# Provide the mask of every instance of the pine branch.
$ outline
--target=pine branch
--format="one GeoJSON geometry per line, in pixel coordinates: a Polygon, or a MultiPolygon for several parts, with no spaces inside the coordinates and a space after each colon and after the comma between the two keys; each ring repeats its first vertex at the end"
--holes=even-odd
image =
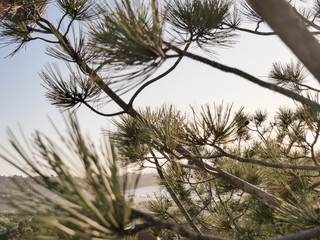
{"type": "MultiPolygon", "coordinates": [[[[153,125],[149,123],[138,114],[132,107],[127,104],[114,92],[106,85],[96,72],[89,67],[85,62],[74,50],[71,46],[67,39],[58,32],[56,32],[58,40],[62,38],[64,42],[62,44],[68,49],[66,49],[74,59],[83,73],[87,75],[117,104],[127,113],[132,117],[141,120],[148,127],[153,125]]],[[[209,170],[211,174],[213,174],[218,177],[226,181],[242,190],[255,196],[262,199],[270,204],[275,205],[281,204],[283,202],[274,196],[234,176],[225,172],[219,168],[214,168],[209,165],[204,165],[197,159],[196,165],[205,171],[209,170]]],[[[187,150],[180,146],[176,150],[182,154],[185,154],[187,150]]],[[[320,110],[320,105],[313,102],[308,99],[306,99],[311,105],[311,106],[315,105],[320,110]]],[[[195,58],[201,58],[206,64],[208,60],[210,64],[211,61],[201,57],[195,55],[195,58]]],[[[170,46],[174,50],[181,54],[184,52],[177,48],[170,46]]],[[[214,66],[222,67],[225,70],[225,66],[214,62],[214,66]]],[[[194,56],[186,51],[185,55],[192,58],[194,56]]],[[[252,77],[256,82],[256,78],[249,75],[251,80],[252,77]]],[[[230,71],[229,67],[226,68],[230,71]]],[[[287,92],[291,92],[287,90],[287,92]]]]}
{"type": "Polygon", "coordinates": [[[222,23],[232,29],[240,31],[249,33],[257,35],[268,36],[273,36],[277,34],[274,32],[265,32],[257,31],[257,29],[255,30],[253,30],[245,28],[238,27],[228,23],[222,23]]]}
{"type": "MultiPolygon", "coordinates": [[[[202,235],[200,235],[200,234],[187,231],[186,229],[179,225],[174,223],[162,220],[156,219],[151,216],[147,214],[134,209],[132,209],[132,218],[141,218],[147,221],[147,224],[141,226],[142,227],[150,226],[154,226],[161,227],[161,228],[171,230],[176,233],[180,235],[189,239],[198,240],[222,240],[224,239],[216,236],[202,235]]],[[[128,234],[132,234],[136,233],[135,229],[131,229],[133,230],[127,230],[126,233],[128,234]]]]}
{"type": "MultiPolygon", "coordinates": [[[[277,34],[274,32],[263,32],[256,30],[258,29],[253,30],[246,28],[239,27],[231,25],[232,24],[225,23],[223,23],[227,26],[235,30],[239,30],[238,31],[250,33],[255,35],[266,36],[274,36],[277,34]]],[[[309,31],[314,35],[319,35],[320,33],[320,31],[309,31]]],[[[320,28],[319,25],[317,29],[319,29],[320,28]]],[[[224,29],[223,27],[222,29],[224,29]]]]}
{"type": "Polygon", "coordinates": [[[185,218],[190,226],[198,233],[202,235],[202,234],[201,230],[197,227],[189,215],[189,214],[185,209],[181,202],[178,198],[169,184],[168,184],[166,179],[161,169],[158,161],[157,158],[153,152],[151,150],[151,153],[154,159],[156,166],[157,171],[160,178],[163,182],[165,186],[171,197],[174,201],[185,218]]]}
{"type": "Polygon", "coordinates": [[[320,83],[320,71],[318,63],[320,62],[320,46],[319,42],[315,38],[308,30],[300,20],[299,13],[298,15],[296,11],[287,1],[283,0],[247,0],[251,6],[270,26],[282,40],[293,52],[320,83]]]}
{"type": "Polygon", "coordinates": [[[57,28],[58,32],[59,31],[61,26],[64,19],[68,14],[69,13],[64,13],[64,15],[60,18],[57,28]]]}
{"type": "Polygon", "coordinates": [[[312,229],[297,233],[287,235],[282,237],[270,239],[273,240],[306,240],[318,238],[320,235],[320,228],[316,228],[312,229]]]}
{"type": "Polygon", "coordinates": [[[102,90],[117,104],[122,108],[125,113],[129,113],[131,115],[135,117],[138,117],[139,115],[136,111],[122,100],[107,84],[105,84],[101,77],[100,77],[96,71],[89,67],[89,66],[86,62],[75,50],[71,45],[68,39],[61,33],[47,20],[43,18],[40,19],[47,24],[50,28],[52,32],[56,37],[60,44],[70,56],[78,66],[82,72],[86,75],[90,77],[90,80],[96,83],[100,88],[102,90]]]}
{"type": "Polygon", "coordinates": [[[244,162],[259,165],[273,168],[284,169],[288,169],[305,170],[320,171],[320,167],[318,166],[298,165],[290,164],[286,164],[272,163],[254,159],[244,158],[225,152],[223,149],[216,145],[213,146],[222,154],[222,155],[238,161],[240,162],[244,162]]]}
{"type": "MultiPolygon", "coordinates": [[[[175,69],[181,61],[183,56],[181,55],[179,55],[179,56],[175,63],[167,70],[165,72],[154,78],[145,83],[134,93],[129,102],[129,104],[131,107],[135,99],[142,90],[151,84],[161,79],[167,75],[175,69]]],[[[189,42],[188,42],[184,49],[184,52],[186,52],[189,47],[191,43],[189,42]]]]}
{"type": "Polygon", "coordinates": [[[307,144],[310,146],[311,157],[313,161],[316,166],[319,166],[318,160],[316,159],[315,152],[315,146],[319,138],[320,132],[320,124],[318,121],[317,125],[316,134],[315,134],[313,142],[311,144],[307,144]]]}
{"type": "MultiPolygon", "coordinates": [[[[265,82],[241,70],[227,66],[217,62],[195,54],[189,52],[185,52],[185,53],[180,49],[174,46],[167,43],[171,49],[178,53],[195,60],[201,62],[218,69],[222,71],[232,73],[250,81],[251,82],[256,84],[260,86],[274,91],[282,94],[290,98],[307,105],[313,109],[319,111],[320,111],[320,105],[317,103],[290,90],[283,88],[271,83],[265,82]]],[[[319,46],[319,50],[320,52],[320,48],[319,46]]]]}
{"type": "Polygon", "coordinates": [[[311,27],[316,28],[314,29],[320,30],[320,26],[316,24],[312,21],[309,20],[302,15],[298,13],[299,12],[295,9],[293,10],[295,10],[298,17],[304,22],[311,27]]]}
{"type": "MultiPolygon", "coordinates": [[[[286,204],[285,202],[271,194],[266,192],[259,188],[235,176],[224,171],[219,167],[215,168],[210,165],[205,163],[198,158],[193,157],[192,154],[181,146],[177,146],[176,150],[181,154],[185,156],[187,159],[191,161],[197,166],[204,171],[205,171],[211,174],[240,189],[245,192],[253,195],[256,197],[261,199],[265,201],[269,204],[279,206],[282,204],[286,204]]],[[[290,206],[298,211],[302,211],[291,205],[290,206]]]]}
{"type": "Polygon", "coordinates": [[[307,91],[307,89],[312,90],[316,92],[320,93],[320,90],[316,88],[310,86],[306,84],[298,83],[298,85],[306,88],[307,91]]]}
{"type": "Polygon", "coordinates": [[[107,117],[111,117],[120,115],[125,113],[124,111],[120,111],[115,113],[111,113],[109,114],[103,113],[97,110],[90,105],[85,101],[81,102],[91,110],[97,114],[101,116],[107,117]]]}

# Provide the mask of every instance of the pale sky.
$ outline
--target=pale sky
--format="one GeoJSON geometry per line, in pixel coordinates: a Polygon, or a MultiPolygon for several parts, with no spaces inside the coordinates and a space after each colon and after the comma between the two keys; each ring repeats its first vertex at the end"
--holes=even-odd
{"type": "MultiPolygon", "coordinates": [[[[234,103],[234,109],[244,106],[246,112],[253,112],[257,109],[266,109],[272,113],[280,106],[293,105],[291,100],[269,90],[254,85],[246,80],[231,74],[225,73],[189,59],[184,59],[178,68],[163,79],[150,86],[141,93],[135,103],[135,107],[142,107],[149,106],[153,108],[159,107],[164,104],[173,104],[179,109],[189,109],[188,105],[195,105],[199,106],[206,104],[234,103]]],[[[46,90],[41,86],[42,81],[38,74],[48,62],[59,62],[45,54],[45,44],[38,41],[29,44],[13,57],[5,58],[10,52],[8,48],[0,48],[0,67],[1,71],[0,86],[0,144],[8,148],[6,129],[9,127],[15,133],[19,135],[18,123],[23,130],[27,137],[37,129],[51,136],[54,132],[46,116],[50,116],[59,128],[64,129],[62,117],[57,108],[49,104],[44,95],[46,90]]],[[[287,63],[295,59],[288,48],[274,36],[265,37],[244,33],[238,39],[238,43],[231,48],[217,49],[215,60],[224,64],[241,69],[263,80],[267,80],[267,76],[273,62],[283,62],[287,63]]],[[[83,130],[95,138],[98,138],[102,128],[111,129],[108,119],[99,116],[82,106],[78,112],[78,117],[83,130]]],[[[0,159],[0,175],[19,174],[16,170],[0,159]]],[[[103,109],[111,112],[118,109],[111,104],[103,109]]],[[[156,74],[173,63],[168,61],[156,74]]],[[[128,100],[133,91],[123,97],[128,100]]]]}

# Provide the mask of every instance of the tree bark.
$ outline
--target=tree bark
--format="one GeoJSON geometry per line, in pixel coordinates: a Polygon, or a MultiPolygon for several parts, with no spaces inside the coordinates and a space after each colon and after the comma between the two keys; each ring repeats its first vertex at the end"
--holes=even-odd
{"type": "Polygon", "coordinates": [[[306,27],[300,19],[299,15],[296,11],[287,1],[283,0],[247,0],[250,5],[269,25],[281,39],[292,51],[320,83],[320,70],[319,66],[320,60],[320,44],[313,35],[306,27]]]}

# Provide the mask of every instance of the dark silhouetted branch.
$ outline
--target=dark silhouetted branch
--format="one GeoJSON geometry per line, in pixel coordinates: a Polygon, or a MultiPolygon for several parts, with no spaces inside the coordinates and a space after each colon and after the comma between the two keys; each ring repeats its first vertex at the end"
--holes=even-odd
{"type": "Polygon", "coordinates": [[[282,237],[271,239],[274,240],[303,240],[314,239],[320,236],[320,228],[316,228],[312,229],[297,233],[293,234],[290,234],[282,237]]]}
{"type": "MultiPolygon", "coordinates": [[[[156,77],[143,84],[134,94],[130,100],[129,103],[129,104],[131,107],[135,99],[142,90],[151,84],[159,80],[164,77],[175,69],[181,61],[183,57],[183,55],[179,55],[179,56],[175,63],[167,70],[163,73],[156,77]]],[[[183,51],[186,52],[190,45],[190,41],[185,47],[183,51]]]]}
{"type": "Polygon", "coordinates": [[[126,112],[122,111],[121,111],[114,113],[109,114],[103,113],[97,110],[87,103],[88,102],[83,101],[82,103],[86,106],[91,110],[97,114],[103,116],[107,117],[111,117],[123,114],[126,112]]]}
{"type": "Polygon", "coordinates": [[[224,239],[216,236],[201,235],[197,233],[187,231],[185,228],[175,223],[170,222],[158,219],[156,219],[150,215],[139,211],[134,209],[132,211],[131,218],[135,219],[137,218],[141,218],[147,221],[147,223],[139,225],[137,225],[137,229],[134,228],[132,229],[125,230],[125,234],[131,235],[136,233],[148,227],[154,226],[170,230],[180,235],[189,239],[198,240],[222,240],[224,239]]]}
{"type": "Polygon", "coordinates": [[[197,61],[201,62],[218,69],[222,71],[232,73],[250,81],[251,82],[256,84],[260,86],[274,91],[282,94],[303,104],[305,104],[315,110],[320,111],[320,105],[317,103],[313,101],[294,92],[271,83],[265,82],[243,71],[236,68],[230,67],[212,60],[192,53],[186,52],[184,52],[180,49],[174,46],[170,45],[170,48],[175,51],[197,61]]]}
{"type": "Polygon", "coordinates": [[[254,159],[244,158],[234,155],[230,154],[226,152],[221,148],[215,145],[214,147],[225,156],[238,161],[243,162],[259,165],[273,168],[286,169],[306,170],[319,171],[320,171],[320,167],[318,166],[299,165],[289,164],[284,164],[272,163],[254,159]]]}

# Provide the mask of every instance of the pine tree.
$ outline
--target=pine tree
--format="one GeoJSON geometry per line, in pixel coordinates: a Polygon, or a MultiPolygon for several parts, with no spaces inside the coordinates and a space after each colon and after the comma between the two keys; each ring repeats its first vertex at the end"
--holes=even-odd
{"type": "MultiPolygon", "coordinates": [[[[46,97],[59,108],[75,110],[82,104],[98,114],[107,117],[121,116],[114,121],[117,131],[110,133],[110,144],[107,139],[99,148],[83,135],[75,118],[70,115],[68,138],[61,135],[62,144],[69,152],[68,154],[42,133],[37,133],[33,141],[35,148],[29,152],[10,133],[12,145],[20,157],[16,158],[7,152],[0,155],[37,182],[71,203],[67,205],[44,199],[45,204],[30,201],[22,210],[37,215],[46,223],[53,225],[66,233],[73,239],[127,239],[147,228],[162,239],[308,239],[320,237],[319,219],[319,153],[317,146],[320,130],[320,107],[317,94],[320,90],[307,82],[307,70],[320,82],[319,66],[320,46],[314,35],[318,34],[320,5],[317,0],[309,9],[296,9],[291,1],[277,0],[252,0],[237,2],[225,0],[211,0],[135,1],[125,0],[110,2],[83,0],[15,0],[4,1],[0,7],[0,35],[5,44],[16,44],[12,56],[30,41],[44,41],[48,43],[48,54],[68,65],[70,72],[67,78],[60,73],[58,67],[52,63],[41,73],[47,92],[46,97]],[[134,107],[135,98],[149,85],[165,77],[178,66],[183,58],[189,58],[225,72],[235,74],[262,87],[288,96],[297,103],[294,109],[280,108],[271,121],[266,112],[259,110],[251,114],[244,113],[244,109],[235,110],[229,105],[204,106],[197,110],[192,108],[192,117],[168,105],[156,110],[147,109],[138,111],[134,107]],[[291,49],[299,59],[299,63],[275,63],[270,71],[269,81],[264,81],[239,69],[224,65],[208,57],[194,53],[191,49],[196,46],[209,55],[218,47],[229,47],[235,43],[234,38],[241,31],[263,36],[268,35],[278,35],[291,49]],[[139,165],[142,169],[147,162],[157,170],[160,184],[168,193],[149,201],[149,213],[138,210],[133,206],[133,199],[125,195],[127,180],[125,175],[119,181],[119,166],[139,165]],[[97,107],[110,100],[120,107],[120,112],[106,113],[97,107]],[[170,58],[176,59],[172,66],[156,77],[154,72],[170,58]],[[90,192],[90,198],[84,193],[84,189],[74,177],[76,170],[80,171],[86,182],[85,188],[90,192]],[[62,14],[53,20],[48,9],[56,6],[62,14]],[[131,99],[126,103],[121,97],[125,92],[133,92],[131,99]],[[254,27],[250,29],[242,26],[242,19],[248,19],[254,27]],[[260,30],[262,24],[269,24],[274,31],[266,32],[260,30]],[[42,210],[35,213],[29,210],[39,208],[39,203],[42,210]],[[83,168],[75,169],[69,168],[72,164],[83,168]],[[58,178],[49,177],[54,172],[58,178]]],[[[39,194],[35,188],[33,194],[39,194]]]]}

